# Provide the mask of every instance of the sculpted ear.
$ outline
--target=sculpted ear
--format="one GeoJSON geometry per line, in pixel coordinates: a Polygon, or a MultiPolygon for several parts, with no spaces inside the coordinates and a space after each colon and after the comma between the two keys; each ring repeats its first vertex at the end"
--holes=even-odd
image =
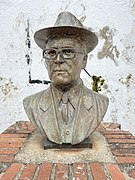
{"type": "Polygon", "coordinates": [[[83,59],[83,65],[82,69],[84,69],[86,67],[88,55],[85,55],[83,59]]]}

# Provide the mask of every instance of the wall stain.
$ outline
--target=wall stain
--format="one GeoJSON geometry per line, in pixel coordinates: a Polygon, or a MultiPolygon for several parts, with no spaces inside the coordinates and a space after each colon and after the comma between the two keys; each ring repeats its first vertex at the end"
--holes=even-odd
{"type": "Polygon", "coordinates": [[[26,35],[26,39],[25,44],[27,46],[28,50],[26,55],[25,56],[26,60],[28,65],[30,65],[31,61],[32,61],[30,57],[31,52],[30,48],[31,50],[31,45],[30,36],[30,32],[29,34],[30,30],[29,23],[29,18],[27,21],[27,28],[25,29],[27,37],[26,35]]]}
{"type": "Polygon", "coordinates": [[[135,52],[134,54],[135,50],[135,44],[134,46],[135,42],[135,19],[132,24],[131,32],[130,33],[126,35],[126,37],[124,41],[124,47],[125,47],[122,53],[122,55],[124,58],[123,60],[128,64],[135,64],[135,52]]]}
{"type": "Polygon", "coordinates": [[[130,0],[130,10],[132,15],[135,16],[135,1],[134,0],[130,0]]]}
{"type": "Polygon", "coordinates": [[[135,79],[132,74],[128,74],[126,78],[120,78],[119,80],[121,83],[126,85],[128,89],[129,86],[130,88],[131,83],[135,83],[135,79]]]}
{"type": "Polygon", "coordinates": [[[2,93],[6,96],[7,95],[13,90],[17,90],[18,88],[14,86],[12,81],[10,80],[12,79],[8,79],[6,78],[0,77],[0,89],[2,93]]]}
{"type": "Polygon", "coordinates": [[[116,45],[113,45],[113,38],[115,35],[116,31],[115,29],[111,29],[107,26],[103,27],[103,28],[99,30],[99,38],[106,40],[104,42],[104,44],[101,51],[99,51],[97,55],[98,57],[98,59],[109,58],[114,61],[114,62],[117,66],[117,59],[119,58],[120,52],[118,50],[116,45]]]}

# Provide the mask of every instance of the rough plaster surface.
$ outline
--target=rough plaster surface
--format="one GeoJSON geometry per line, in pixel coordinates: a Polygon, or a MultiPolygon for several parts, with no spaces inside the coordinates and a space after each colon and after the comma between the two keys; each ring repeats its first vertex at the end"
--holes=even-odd
{"type": "Polygon", "coordinates": [[[76,150],[78,149],[69,150],[63,149],[65,150],[59,149],[61,150],[57,149],[49,150],[51,149],[45,150],[43,149],[44,139],[42,135],[35,131],[26,141],[26,142],[19,153],[16,155],[15,160],[18,162],[28,163],[29,162],[36,162],[40,163],[44,161],[48,162],[59,163],[61,163],[59,162],[70,164],[68,163],[81,162],[93,161],[108,162],[115,163],[115,160],[110,151],[107,143],[104,137],[101,133],[97,132],[93,133],[92,137],[91,135],[91,139],[93,146],[93,148],[91,149],[85,148],[87,149],[82,149],[76,150]]]}
{"type": "MultiPolygon", "coordinates": [[[[117,122],[121,124],[123,129],[128,130],[135,134],[135,113],[134,109],[135,103],[135,29],[135,0],[101,0],[79,0],[81,1],[73,0],[50,0],[52,1],[46,0],[28,0],[30,1],[22,0],[1,0],[0,3],[0,67],[1,65],[0,74],[0,94],[1,98],[0,107],[1,123],[0,130],[1,132],[10,125],[19,120],[27,120],[27,119],[22,106],[22,99],[26,96],[46,88],[47,86],[38,84],[32,85],[28,83],[28,72],[30,68],[31,70],[32,79],[48,79],[47,72],[45,68],[41,57],[42,53],[40,49],[36,45],[33,39],[33,35],[36,30],[44,27],[51,26],[55,21],[56,17],[60,12],[65,10],[70,11],[78,17],[83,22],[85,26],[92,27],[99,37],[99,43],[97,47],[89,56],[87,67],[87,69],[91,75],[101,76],[106,80],[101,92],[109,97],[110,103],[108,111],[103,121],[117,122]]],[[[83,71],[82,76],[85,83],[88,87],[91,87],[91,79],[83,71]]]]}

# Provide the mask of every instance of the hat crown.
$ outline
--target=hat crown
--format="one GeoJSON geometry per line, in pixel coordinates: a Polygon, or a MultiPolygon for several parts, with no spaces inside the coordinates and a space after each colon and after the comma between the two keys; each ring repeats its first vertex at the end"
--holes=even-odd
{"type": "Polygon", "coordinates": [[[56,21],[54,25],[55,27],[66,26],[78,27],[83,28],[83,27],[82,23],[71,13],[66,11],[65,12],[61,12],[58,16],[56,21]]]}
{"type": "Polygon", "coordinates": [[[98,42],[98,39],[95,33],[94,33],[89,29],[88,29],[85,27],[83,25],[72,13],[65,11],[59,14],[55,23],[53,27],[49,27],[41,29],[36,32],[35,31],[34,37],[35,41],[40,48],[44,50],[48,41],[49,38],[61,37],[61,38],[71,36],[76,38],[80,38],[86,45],[86,49],[87,53],[91,52],[96,46],[98,42]]]}

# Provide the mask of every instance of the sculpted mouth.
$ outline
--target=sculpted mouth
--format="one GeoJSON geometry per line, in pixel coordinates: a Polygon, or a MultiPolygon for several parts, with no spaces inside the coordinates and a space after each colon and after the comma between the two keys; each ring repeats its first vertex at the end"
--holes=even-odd
{"type": "Polygon", "coordinates": [[[54,70],[54,72],[65,72],[66,70],[61,69],[58,69],[54,70]]]}

